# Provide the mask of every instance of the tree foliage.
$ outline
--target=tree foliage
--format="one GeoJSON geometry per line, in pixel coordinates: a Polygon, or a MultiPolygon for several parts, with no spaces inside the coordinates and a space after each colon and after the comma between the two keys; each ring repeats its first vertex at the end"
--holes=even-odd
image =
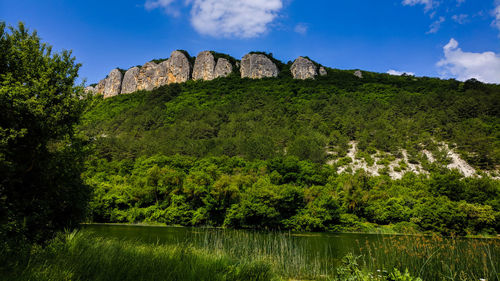
{"type": "Polygon", "coordinates": [[[2,236],[24,237],[31,241],[38,241],[48,238],[53,231],[79,223],[83,216],[89,192],[82,182],[80,176],[83,161],[82,144],[75,136],[74,127],[79,120],[84,105],[80,98],[82,87],[75,86],[75,79],[78,75],[79,66],[69,51],[54,53],[49,45],[42,43],[36,32],[30,32],[21,22],[17,28],[7,28],[5,23],[0,23],[0,216],[2,236]]]}
{"type": "Polygon", "coordinates": [[[500,181],[487,178],[459,178],[452,184],[462,186],[463,190],[459,197],[442,191],[441,185],[436,185],[436,178],[453,178],[457,175],[452,171],[435,172],[430,177],[409,173],[399,180],[393,180],[387,176],[371,177],[360,171],[354,174],[337,174],[331,166],[301,160],[293,156],[250,161],[237,157],[213,157],[197,158],[185,156],[169,156],[157,155],[150,157],[140,157],[133,161],[109,161],[95,157],[88,162],[84,176],[86,183],[93,187],[94,195],[91,204],[91,220],[97,222],[118,222],[122,223],[157,222],[172,225],[197,226],[204,225],[259,229],[287,229],[305,231],[373,231],[379,225],[388,225],[391,230],[402,232],[413,232],[424,231],[461,235],[483,233],[497,233],[500,229],[499,218],[500,181]]]}

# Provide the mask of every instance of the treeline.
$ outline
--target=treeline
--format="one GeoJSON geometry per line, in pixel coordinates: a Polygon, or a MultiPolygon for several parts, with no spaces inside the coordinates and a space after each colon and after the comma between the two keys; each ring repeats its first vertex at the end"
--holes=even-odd
{"type": "Polygon", "coordinates": [[[371,177],[361,171],[354,174],[337,174],[331,166],[302,161],[295,157],[282,157],[261,161],[248,161],[238,157],[214,157],[198,158],[182,156],[154,156],[113,161],[97,158],[88,161],[84,177],[87,184],[93,187],[94,193],[91,202],[91,220],[95,222],[148,223],[164,223],[170,225],[197,226],[219,226],[239,228],[284,229],[307,231],[374,231],[378,225],[389,225],[389,230],[406,233],[427,231],[461,235],[472,234],[492,234],[500,231],[500,182],[487,178],[462,178],[458,172],[443,170],[428,176],[407,173],[401,180],[392,180],[387,176],[371,177]]]}

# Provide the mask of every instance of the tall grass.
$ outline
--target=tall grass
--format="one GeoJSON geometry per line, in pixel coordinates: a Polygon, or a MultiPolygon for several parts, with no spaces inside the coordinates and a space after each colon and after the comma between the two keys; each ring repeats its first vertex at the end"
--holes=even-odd
{"type": "Polygon", "coordinates": [[[417,280],[416,275],[427,281],[444,280],[485,280],[492,281],[499,280],[500,264],[500,239],[474,239],[444,238],[437,236],[377,236],[377,239],[367,239],[358,243],[352,254],[342,258],[328,245],[324,245],[324,249],[317,249],[306,243],[297,243],[297,237],[290,233],[265,233],[214,229],[200,232],[184,241],[170,241],[170,244],[150,243],[101,237],[88,231],[75,232],[62,235],[45,247],[34,247],[30,255],[29,262],[15,266],[12,271],[0,276],[0,280],[39,280],[43,281],[76,280],[120,281],[161,280],[295,280],[410,281],[417,280]]]}
{"type": "Polygon", "coordinates": [[[451,237],[434,236],[381,236],[374,241],[359,242],[359,251],[367,253],[361,257],[366,268],[377,269],[386,269],[407,267],[413,275],[421,277],[425,280],[487,280],[491,281],[500,280],[500,239],[474,239],[451,237]]]}
{"type": "Polygon", "coordinates": [[[233,231],[229,230],[231,234],[227,235],[225,230],[215,230],[213,231],[206,231],[201,235],[197,236],[193,242],[194,245],[209,252],[221,252],[233,258],[239,259],[256,260],[264,261],[271,265],[275,273],[284,278],[293,278],[308,279],[321,277],[332,276],[335,269],[332,263],[325,263],[321,256],[310,252],[307,244],[301,243],[296,243],[289,233],[272,232],[264,234],[256,232],[240,231],[233,231]]]}
{"type": "Polygon", "coordinates": [[[96,237],[88,233],[78,232],[73,232],[55,240],[46,247],[33,249],[29,263],[24,267],[18,266],[8,273],[4,272],[4,276],[0,276],[1,280],[46,281],[75,280],[118,281],[165,280],[242,280],[271,280],[273,276],[270,266],[266,263],[255,260],[249,261],[231,259],[227,255],[210,253],[184,245],[172,246],[145,244],[114,239],[96,237]]]}
{"type": "MultiPolygon", "coordinates": [[[[408,270],[412,276],[418,276],[425,280],[433,281],[438,280],[486,280],[491,281],[500,280],[500,239],[485,239],[445,238],[436,235],[432,236],[378,235],[376,239],[368,239],[358,242],[358,247],[351,252],[358,257],[357,262],[366,274],[382,275],[390,273],[395,269],[402,271],[408,270]]],[[[279,276],[289,278],[312,279],[334,279],[338,277],[339,267],[345,266],[339,253],[334,253],[330,245],[325,244],[324,248],[311,252],[312,247],[306,243],[298,243],[292,233],[268,233],[264,235],[260,233],[241,231],[236,232],[232,231],[228,236],[224,230],[204,231],[196,238],[195,245],[210,252],[222,252],[233,258],[241,258],[263,260],[268,262],[279,276]]]]}

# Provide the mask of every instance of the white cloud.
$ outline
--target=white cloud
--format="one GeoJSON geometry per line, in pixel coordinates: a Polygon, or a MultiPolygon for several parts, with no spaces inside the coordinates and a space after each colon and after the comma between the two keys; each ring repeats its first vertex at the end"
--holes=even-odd
{"type": "Polygon", "coordinates": [[[414,6],[419,4],[425,6],[423,10],[428,11],[439,5],[439,2],[434,0],[403,0],[402,3],[403,5],[408,6],[414,6]]]}
{"type": "Polygon", "coordinates": [[[454,15],[453,14],[452,19],[459,24],[464,24],[468,22],[469,20],[468,21],[469,16],[466,14],[461,14],[459,15],[454,15]]]}
{"type": "Polygon", "coordinates": [[[248,38],[255,37],[267,32],[269,24],[277,17],[278,13],[283,7],[282,0],[192,0],[191,23],[199,33],[216,37],[237,37],[248,38]]]}
{"type": "Polygon", "coordinates": [[[399,71],[391,69],[387,71],[388,74],[398,76],[402,76],[403,74],[411,76],[415,76],[415,73],[411,72],[399,71]]]}
{"type": "Polygon", "coordinates": [[[500,0],[496,0],[495,3],[495,8],[493,12],[495,19],[493,23],[500,31],[500,0]]]}
{"type": "Polygon", "coordinates": [[[445,22],[445,18],[443,17],[439,17],[439,19],[431,24],[430,27],[429,32],[428,30],[427,34],[433,34],[438,32],[440,28],[442,23],[445,22]]]}
{"type": "Polygon", "coordinates": [[[405,6],[407,6],[424,5],[424,9],[426,12],[436,8],[443,2],[456,2],[456,5],[459,6],[465,2],[467,0],[458,0],[454,1],[448,0],[403,0],[402,3],[405,6]]]}
{"type": "MultiPolygon", "coordinates": [[[[195,30],[201,34],[217,37],[234,37],[247,38],[256,37],[267,32],[270,24],[275,20],[279,12],[283,7],[283,0],[183,0],[184,4],[191,7],[190,21],[195,30]]],[[[163,9],[168,13],[174,15],[178,14],[178,10],[174,6],[179,0],[147,0],[144,7],[148,10],[157,9],[163,9]]]]}
{"type": "Polygon", "coordinates": [[[171,5],[174,0],[150,0],[146,1],[145,5],[144,5],[147,10],[150,10],[158,8],[166,8],[171,5]]]}
{"type": "Polygon", "coordinates": [[[462,81],[472,78],[488,83],[500,83],[500,56],[493,52],[485,52],[481,53],[465,52],[460,48],[458,42],[452,38],[447,45],[443,46],[444,54],[444,58],[437,63],[437,67],[439,67],[443,76],[453,76],[462,81]]]}
{"type": "Polygon", "coordinates": [[[307,33],[308,29],[308,25],[304,23],[299,23],[295,26],[294,30],[297,34],[298,33],[302,35],[305,35],[307,33]]]}
{"type": "Polygon", "coordinates": [[[175,8],[171,5],[173,4],[175,0],[147,0],[144,5],[145,9],[149,11],[150,10],[159,9],[159,8],[164,10],[167,14],[169,14],[173,16],[179,16],[180,13],[179,13],[178,9],[175,8]]]}

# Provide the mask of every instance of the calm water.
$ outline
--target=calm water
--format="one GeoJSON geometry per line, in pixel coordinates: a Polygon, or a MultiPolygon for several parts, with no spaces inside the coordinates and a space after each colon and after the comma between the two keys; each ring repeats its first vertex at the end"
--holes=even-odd
{"type": "MultiPolygon", "coordinates": [[[[117,238],[148,243],[166,244],[170,245],[186,243],[199,247],[206,247],[208,240],[213,240],[222,241],[222,247],[227,248],[239,247],[243,244],[251,246],[255,248],[264,247],[273,247],[277,243],[283,244],[281,240],[285,239],[286,246],[293,245],[295,249],[300,249],[301,253],[310,257],[314,256],[327,257],[337,260],[343,257],[350,252],[357,254],[363,254],[363,245],[383,242],[384,238],[390,235],[370,234],[340,233],[315,233],[293,232],[271,232],[205,228],[149,226],[96,224],[84,225],[84,228],[90,230],[100,236],[117,238]]],[[[239,249],[231,249],[235,251],[239,249]]]]}

